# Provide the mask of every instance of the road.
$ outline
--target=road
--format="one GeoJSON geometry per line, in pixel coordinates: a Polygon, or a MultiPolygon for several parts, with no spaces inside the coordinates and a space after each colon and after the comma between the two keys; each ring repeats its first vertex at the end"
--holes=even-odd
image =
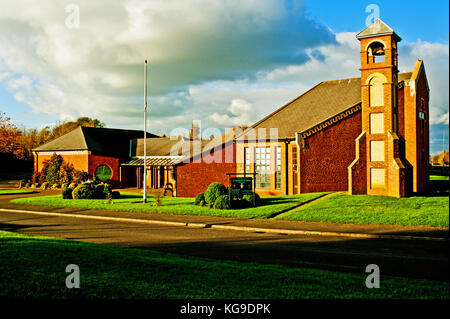
{"type": "Polygon", "coordinates": [[[448,280],[448,242],[417,241],[377,239],[358,239],[341,237],[286,235],[237,231],[144,224],[125,222],[83,219],[61,216],[42,216],[13,212],[1,212],[0,217],[0,229],[24,234],[56,237],[94,243],[156,250],[190,256],[195,256],[215,259],[253,262],[284,265],[292,267],[304,267],[336,270],[364,274],[367,264],[378,264],[381,275],[442,280],[448,280]]]}

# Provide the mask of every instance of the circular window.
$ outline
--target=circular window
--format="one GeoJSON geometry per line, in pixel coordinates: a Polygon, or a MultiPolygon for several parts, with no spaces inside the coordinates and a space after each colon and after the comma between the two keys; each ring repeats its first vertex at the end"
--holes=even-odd
{"type": "Polygon", "coordinates": [[[112,171],[110,167],[106,165],[103,164],[98,166],[95,171],[95,175],[100,181],[105,182],[111,178],[112,176],[112,171]]]}

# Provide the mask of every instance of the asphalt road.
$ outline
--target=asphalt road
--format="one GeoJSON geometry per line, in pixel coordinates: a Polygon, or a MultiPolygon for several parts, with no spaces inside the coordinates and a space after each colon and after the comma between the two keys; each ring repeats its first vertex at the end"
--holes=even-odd
{"type": "Polygon", "coordinates": [[[448,242],[442,242],[372,239],[351,239],[343,237],[284,235],[212,229],[153,225],[83,219],[69,217],[41,216],[21,213],[4,212],[0,213],[0,229],[24,234],[55,237],[95,243],[156,250],[191,256],[205,257],[222,260],[231,260],[286,265],[292,267],[303,267],[327,269],[364,274],[367,264],[377,264],[380,268],[381,275],[444,280],[448,280],[448,242]]]}

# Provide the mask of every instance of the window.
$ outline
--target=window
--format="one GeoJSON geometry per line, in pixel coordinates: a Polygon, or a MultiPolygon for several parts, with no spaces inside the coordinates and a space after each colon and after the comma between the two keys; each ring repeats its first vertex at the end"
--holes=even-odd
{"type": "Polygon", "coordinates": [[[257,188],[270,188],[270,147],[255,147],[255,172],[257,173],[255,182],[257,188]]]}
{"type": "Polygon", "coordinates": [[[101,182],[105,182],[109,180],[112,176],[112,171],[110,167],[108,165],[102,164],[103,165],[99,165],[95,170],[95,177],[97,177],[101,182]]]}
{"type": "Polygon", "coordinates": [[[374,77],[370,82],[370,93],[369,91],[370,99],[370,107],[383,106],[384,104],[384,94],[383,83],[382,79],[378,77],[374,77]]]}
{"type": "Polygon", "coordinates": [[[280,189],[281,187],[281,148],[279,147],[275,147],[276,165],[276,173],[275,171],[276,177],[276,183],[275,187],[276,189],[280,189]]]}
{"type": "Polygon", "coordinates": [[[385,169],[383,168],[371,168],[370,171],[371,182],[371,186],[372,188],[377,187],[384,187],[385,183],[385,169]]]}
{"type": "Polygon", "coordinates": [[[370,133],[373,134],[383,134],[384,132],[384,114],[382,113],[374,113],[370,114],[370,133]]]}
{"type": "Polygon", "coordinates": [[[371,141],[370,144],[370,160],[373,162],[385,161],[384,148],[384,141],[371,141]]]}
{"type": "Polygon", "coordinates": [[[420,111],[419,110],[419,114],[418,114],[420,119],[423,119],[424,121],[425,117],[425,113],[420,111]]]}
{"type": "Polygon", "coordinates": [[[245,147],[244,150],[244,173],[249,173],[251,172],[250,167],[250,149],[249,147],[245,147]]]}

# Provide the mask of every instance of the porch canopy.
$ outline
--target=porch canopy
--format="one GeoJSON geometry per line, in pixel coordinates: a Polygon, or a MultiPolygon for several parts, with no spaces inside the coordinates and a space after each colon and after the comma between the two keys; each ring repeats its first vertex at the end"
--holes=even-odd
{"type": "MultiPolygon", "coordinates": [[[[152,156],[146,158],[146,166],[172,166],[178,164],[183,157],[183,156],[170,157],[166,156],[152,156]]],[[[137,159],[133,159],[128,162],[120,164],[123,166],[143,166],[144,164],[144,159],[142,158],[135,158],[137,159]]]]}

